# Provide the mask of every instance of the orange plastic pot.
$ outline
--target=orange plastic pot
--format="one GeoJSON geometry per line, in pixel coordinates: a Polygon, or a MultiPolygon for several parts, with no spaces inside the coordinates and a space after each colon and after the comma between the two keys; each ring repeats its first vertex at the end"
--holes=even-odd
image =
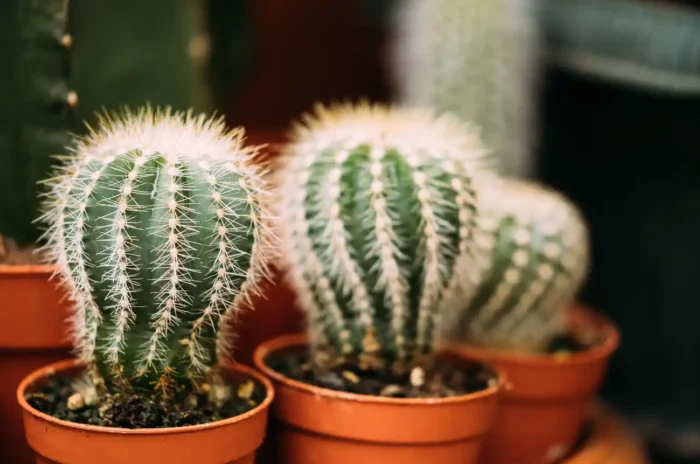
{"type": "MultiPolygon", "coordinates": [[[[278,337],[259,345],[253,357],[257,367],[273,380],[277,397],[273,405],[274,433],[270,438],[275,448],[270,462],[289,464],[344,464],[371,463],[394,464],[476,464],[484,436],[495,418],[498,396],[503,379],[499,377],[498,385],[470,395],[441,399],[399,399],[353,394],[320,388],[290,379],[269,368],[265,361],[270,353],[306,349],[307,339],[305,335],[295,334],[278,337]]],[[[459,356],[447,351],[443,354],[459,361],[459,356]]]]}
{"type": "Polygon", "coordinates": [[[254,464],[256,451],[264,439],[267,424],[269,407],[274,395],[271,383],[262,376],[251,369],[238,364],[224,364],[224,370],[230,379],[243,378],[252,378],[264,385],[266,389],[266,398],[260,405],[248,412],[238,416],[208,424],[173,428],[147,429],[125,429],[83,425],[57,419],[42,413],[31,407],[25,400],[25,394],[45,382],[48,376],[56,372],[71,376],[78,375],[84,368],[75,361],[69,360],[46,366],[34,372],[23,380],[17,391],[17,400],[22,408],[27,442],[35,452],[36,464],[151,464],[156,463],[179,464],[254,464]]]}
{"type": "Polygon", "coordinates": [[[609,320],[583,307],[577,306],[568,310],[569,328],[576,333],[595,331],[605,339],[600,346],[565,357],[550,355],[531,355],[462,345],[459,349],[466,357],[481,359],[492,364],[502,371],[507,379],[508,385],[504,390],[495,422],[485,441],[482,464],[540,464],[556,462],[569,453],[577,440],[584,424],[587,411],[604,378],[610,357],[619,345],[619,331],[609,320]]]}
{"type": "Polygon", "coordinates": [[[68,358],[70,354],[70,343],[67,336],[67,327],[66,320],[69,316],[69,309],[63,293],[56,283],[48,281],[56,268],[49,266],[30,266],[0,265],[0,463],[29,464],[34,462],[33,453],[25,441],[22,423],[22,412],[16,400],[16,390],[21,380],[33,371],[47,364],[68,358]]]}

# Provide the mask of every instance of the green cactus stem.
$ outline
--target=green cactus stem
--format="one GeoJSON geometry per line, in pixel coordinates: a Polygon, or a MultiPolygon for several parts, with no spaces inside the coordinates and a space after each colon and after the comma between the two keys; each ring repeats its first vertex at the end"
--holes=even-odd
{"type": "Polygon", "coordinates": [[[22,245],[33,243],[40,234],[31,222],[36,219],[38,208],[38,182],[51,172],[51,156],[61,152],[70,139],[65,132],[72,128],[74,107],[77,103],[77,95],[71,88],[69,82],[72,39],[68,19],[68,2],[63,0],[29,1],[9,0],[0,2],[0,42],[4,63],[0,68],[0,158],[0,235],[13,239],[22,245]]]}
{"type": "Polygon", "coordinates": [[[170,0],[166,3],[137,0],[103,1],[87,0],[75,0],[72,10],[75,42],[73,81],[81,96],[81,104],[77,109],[79,119],[95,123],[95,113],[104,110],[115,111],[124,106],[139,107],[148,104],[155,106],[169,105],[178,111],[193,110],[199,112],[209,111],[211,104],[210,88],[207,83],[207,70],[210,38],[206,25],[207,6],[203,0],[170,0]]]}
{"type": "Polygon", "coordinates": [[[359,105],[317,106],[315,114],[305,116],[277,171],[280,232],[287,274],[307,315],[311,350],[325,349],[342,355],[365,356],[403,363],[432,351],[436,343],[441,315],[459,301],[461,292],[477,285],[477,246],[479,237],[477,190],[479,176],[491,167],[478,135],[471,127],[448,115],[435,118],[429,112],[393,109],[364,103],[359,105]]]}
{"type": "Polygon", "coordinates": [[[98,379],[105,379],[107,388],[122,391],[152,389],[165,396],[177,385],[198,385],[208,374],[231,338],[226,331],[265,271],[267,236],[262,225],[266,215],[261,202],[265,193],[259,168],[249,162],[255,149],[243,147],[243,130],[226,132],[223,120],[147,108],[136,113],[102,117],[99,128],[76,142],[73,156],[67,157],[55,177],[48,181],[51,189],[43,219],[48,225],[46,248],[62,269],[63,277],[71,289],[75,307],[72,325],[79,358],[93,366],[98,379]]]}
{"type": "Polygon", "coordinates": [[[485,230],[490,230],[493,236],[491,265],[482,284],[457,321],[451,321],[447,326],[449,337],[492,347],[527,352],[542,351],[553,337],[564,332],[563,312],[571,302],[587,275],[589,260],[588,229],[578,209],[559,193],[536,184],[507,179],[499,179],[491,183],[488,190],[484,186],[484,216],[482,223],[485,230]]]}
{"type": "Polygon", "coordinates": [[[432,107],[439,112],[448,111],[481,128],[485,145],[493,149],[498,160],[501,173],[519,177],[533,176],[534,166],[533,150],[535,85],[538,66],[539,38],[538,15],[535,0],[401,0],[396,16],[396,51],[394,55],[394,79],[398,93],[398,101],[405,105],[432,107]]]}

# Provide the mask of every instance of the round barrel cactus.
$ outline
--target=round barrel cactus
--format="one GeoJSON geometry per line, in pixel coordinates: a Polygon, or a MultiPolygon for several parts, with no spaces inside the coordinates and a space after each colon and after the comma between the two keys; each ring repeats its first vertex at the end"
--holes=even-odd
{"type": "Polygon", "coordinates": [[[456,305],[463,293],[476,286],[479,278],[479,225],[478,186],[481,176],[487,176],[492,166],[476,131],[447,114],[439,117],[417,110],[399,110],[367,104],[319,107],[299,125],[278,170],[280,235],[289,278],[308,317],[308,329],[312,351],[322,347],[339,354],[405,362],[432,350],[436,343],[441,315],[456,305]]]}
{"type": "Polygon", "coordinates": [[[72,325],[79,358],[91,365],[98,381],[106,381],[106,387],[129,391],[135,388],[151,388],[165,395],[178,385],[196,385],[206,378],[229,337],[219,332],[227,328],[265,270],[262,196],[264,192],[259,170],[249,162],[254,149],[243,147],[243,131],[225,132],[223,120],[147,108],[136,113],[102,117],[100,127],[76,142],[73,155],[66,158],[55,177],[49,180],[50,189],[44,221],[49,223],[47,248],[59,264],[76,305],[72,325]]]}
{"type": "Polygon", "coordinates": [[[481,225],[494,236],[490,267],[479,289],[468,303],[468,308],[460,314],[459,320],[446,327],[456,337],[469,342],[493,347],[533,352],[544,350],[553,337],[563,332],[563,312],[570,303],[586,277],[589,263],[588,233],[586,225],[577,208],[559,193],[536,184],[507,179],[497,179],[490,183],[488,190],[484,189],[484,216],[481,225]]]}

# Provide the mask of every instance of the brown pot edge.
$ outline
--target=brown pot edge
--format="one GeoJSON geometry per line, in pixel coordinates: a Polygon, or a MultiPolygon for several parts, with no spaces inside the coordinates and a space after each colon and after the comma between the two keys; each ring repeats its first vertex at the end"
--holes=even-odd
{"type": "Polygon", "coordinates": [[[226,426],[236,422],[240,422],[269,410],[275,395],[274,388],[269,379],[251,367],[232,361],[222,361],[221,363],[224,367],[253,378],[265,386],[266,396],[263,402],[250,411],[234,417],[206,424],[202,424],[180,427],[170,427],[154,429],[128,429],[80,424],[58,419],[36,410],[28,404],[25,398],[26,391],[38,380],[47,376],[76,367],[85,366],[82,362],[75,359],[69,359],[47,365],[33,372],[23,379],[17,389],[17,401],[22,409],[36,418],[60,427],[94,433],[141,436],[166,435],[184,433],[191,433],[226,426]]]}
{"type": "Polygon", "coordinates": [[[56,273],[59,269],[57,265],[38,264],[30,265],[22,265],[0,264],[0,277],[3,275],[17,276],[26,275],[30,276],[41,275],[43,274],[47,276],[47,280],[56,273]]]}
{"type": "Polygon", "coordinates": [[[444,344],[451,349],[458,349],[474,358],[509,362],[515,364],[543,367],[557,364],[576,365],[599,363],[610,357],[619,347],[621,340],[620,329],[611,319],[592,309],[582,304],[574,304],[567,310],[576,318],[583,318],[588,322],[599,327],[601,332],[605,334],[605,342],[601,345],[582,352],[573,353],[565,358],[558,358],[550,354],[524,353],[508,350],[496,349],[456,342],[448,342],[444,344]]]}
{"type": "MultiPolygon", "coordinates": [[[[268,367],[264,361],[265,357],[269,354],[283,349],[295,346],[303,346],[308,344],[307,334],[299,333],[278,336],[262,343],[255,349],[253,359],[255,367],[265,375],[278,382],[288,387],[309,395],[342,401],[359,402],[367,404],[402,406],[428,406],[461,403],[484,398],[498,394],[507,385],[507,380],[501,369],[497,368],[490,363],[474,356],[467,357],[484,365],[494,372],[497,377],[497,384],[481,391],[454,397],[432,399],[414,398],[392,398],[358,394],[338,391],[314,386],[306,383],[291,379],[268,367]]],[[[464,355],[448,348],[447,350],[464,359],[464,355]]]]}

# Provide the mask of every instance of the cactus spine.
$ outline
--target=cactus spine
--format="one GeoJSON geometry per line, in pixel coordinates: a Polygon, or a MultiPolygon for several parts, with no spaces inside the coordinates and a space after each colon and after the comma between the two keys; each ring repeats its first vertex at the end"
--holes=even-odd
{"type": "Polygon", "coordinates": [[[457,322],[448,327],[453,336],[478,344],[521,351],[542,351],[553,336],[563,332],[562,314],[580,287],[587,273],[589,256],[587,228],[578,210],[565,198],[552,190],[534,184],[500,178],[485,194],[483,229],[490,230],[496,239],[489,271],[475,296],[457,322]]]}
{"type": "Polygon", "coordinates": [[[21,244],[31,244],[40,235],[31,222],[36,218],[38,207],[38,193],[37,182],[51,172],[51,156],[60,152],[69,140],[66,131],[72,127],[74,106],[77,102],[77,94],[71,91],[68,80],[70,70],[72,37],[69,32],[68,0],[49,0],[38,2],[13,0],[0,3],[0,42],[5,63],[0,69],[0,99],[4,108],[0,111],[0,224],[0,236],[14,239],[21,244]]]}
{"type": "Polygon", "coordinates": [[[532,175],[533,165],[532,152],[534,81],[537,69],[538,27],[534,0],[403,0],[397,18],[397,48],[394,70],[400,100],[403,104],[432,107],[440,112],[449,111],[481,128],[485,144],[494,150],[502,173],[520,177],[532,175]]]}
{"type": "Polygon", "coordinates": [[[441,316],[461,291],[476,285],[475,266],[476,256],[475,237],[479,235],[476,185],[479,174],[488,163],[478,135],[468,126],[447,115],[437,118],[428,113],[359,104],[316,108],[315,114],[305,116],[278,170],[282,255],[287,261],[287,273],[298,295],[301,307],[307,311],[311,349],[328,348],[340,354],[403,362],[430,351],[434,346],[441,316]]]}
{"type": "Polygon", "coordinates": [[[243,130],[226,133],[222,120],[147,108],[134,114],[127,111],[121,116],[103,117],[100,128],[75,144],[74,155],[66,159],[55,178],[48,180],[51,188],[44,220],[48,224],[46,248],[61,266],[75,302],[73,329],[80,358],[92,365],[108,387],[130,392],[131,388],[154,388],[165,396],[177,385],[197,384],[205,378],[229,338],[217,334],[227,327],[228,319],[234,317],[265,272],[266,235],[261,224],[266,215],[260,203],[264,192],[258,168],[248,162],[254,149],[242,147],[243,130]]]}

